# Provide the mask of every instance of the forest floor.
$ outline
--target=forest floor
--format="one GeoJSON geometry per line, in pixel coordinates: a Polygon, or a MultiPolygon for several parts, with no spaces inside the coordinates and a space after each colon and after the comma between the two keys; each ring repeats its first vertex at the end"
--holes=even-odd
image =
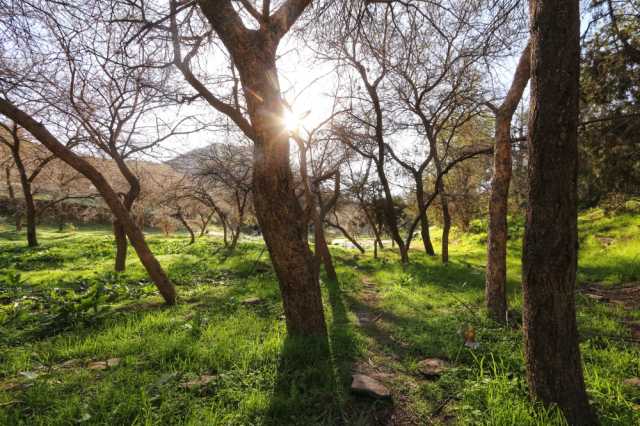
{"type": "MultiPolygon", "coordinates": [[[[542,425],[563,424],[556,410],[547,410],[528,401],[522,352],[520,268],[522,226],[512,224],[509,248],[509,296],[512,322],[503,328],[487,319],[483,309],[484,266],[486,234],[476,225],[467,234],[453,233],[450,264],[444,265],[420,251],[418,241],[411,253],[411,263],[404,271],[389,246],[379,259],[347,249],[333,247],[340,282],[322,281],[329,342],[291,339],[286,335],[277,283],[262,242],[246,238],[234,253],[229,253],[217,238],[203,237],[191,246],[184,235],[149,235],[150,245],[178,288],[180,302],[174,307],[164,307],[132,251],[129,255],[127,273],[112,274],[113,240],[108,229],[89,228],[66,232],[44,227],[40,232],[41,247],[26,249],[23,236],[0,224],[0,425],[104,424],[301,425],[443,424],[542,425]],[[379,380],[391,393],[390,399],[376,399],[353,394],[349,389],[354,372],[379,380]],[[437,377],[425,377],[419,365],[426,358],[441,358],[448,367],[437,377]]],[[[640,425],[640,383],[628,379],[640,376],[640,217],[631,215],[606,216],[600,209],[580,215],[579,288],[576,295],[585,377],[589,395],[604,425],[640,425]]]]}

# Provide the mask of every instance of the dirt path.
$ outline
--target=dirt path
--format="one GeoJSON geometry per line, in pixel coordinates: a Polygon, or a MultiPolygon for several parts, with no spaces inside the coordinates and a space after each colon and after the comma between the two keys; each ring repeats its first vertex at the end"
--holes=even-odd
{"type": "Polygon", "coordinates": [[[405,370],[401,362],[406,353],[407,345],[395,339],[389,331],[388,314],[379,308],[379,291],[374,281],[370,277],[364,276],[360,278],[362,286],[358,294],[358,299],[350,306],[357,317],[358,326],[369,340],[368,351],[364,359],[357,361],[353,367],[353,372],[366,375],[380,382],[391,391],[392,402],[371,404],[370,424],[377,425],[417,425],[429,423],[427,419],[421,419],[415,414],[410,406],[410,394],[418,388],[425,379],[405,370]]]}

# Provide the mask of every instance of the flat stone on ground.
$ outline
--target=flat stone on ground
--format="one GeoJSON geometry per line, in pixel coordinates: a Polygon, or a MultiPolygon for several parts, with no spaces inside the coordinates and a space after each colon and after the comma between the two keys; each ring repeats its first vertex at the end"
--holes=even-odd
{"type": "Polygon", "coordinates": [[[437,358],[426,358],[418,363],[418,370],[425,376],[429,378],[436,378],[440,376],[443,372],[447,370],[448,366],[445,360],[437,358]]]}
{"type": "Polygon", "coordinates": [[[640,387],[640,378],[638,377],[632,377],[634,378],[625,379],[623,383],[630,386],[640,387]]]}
{"type": "Polygon", "coordinates": [[[391,394],[388,388],[378,381],[370,377],[363,374],[353,374],[352,379],[351,389],[354,393],[368,396],[379,399],[391,399],[391,394]]]}
{"type": "Polygon", "coordinates": [[[262,304],[265,301],[263,300],[258,298],[252,297],[253,298],[248,298],[244,300],[241,302],[243,305],[250,306],[262,304]]]}

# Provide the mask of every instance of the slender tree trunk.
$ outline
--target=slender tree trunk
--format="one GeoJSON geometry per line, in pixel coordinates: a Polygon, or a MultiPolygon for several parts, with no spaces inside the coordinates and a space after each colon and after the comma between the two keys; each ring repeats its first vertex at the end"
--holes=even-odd
{"type": "MultiPolygon", "coordinates": [[[[426,209],[420,216],[420,227],[421,235],[426,254],[430,256],[435,256],[435,252],[430,238],[429,223],[426,209]]],[[[424,192],[422,178],[422,174],[419,174],[416,179],[416,199],[419,210],[425,203],[424,196],[424,192]]]]}
{"type": "Polygon", "coordinates": [[[384,215],[386,224],[392,239],[392,245],[394,242],[397,244],[401,259],[402,265],[407,265],[409,262],[408,250],[403,241],[399,231],[397,217],[394,206],[393,197],[391,193],[388,181],[383,167],[380,163],[376,163],[377,165],[376,169],[385,194],[384,205],[384,215]]]}
{"type": "Polygon", "coordinates": [[[337,276],[327,242],[325,236],[322,218],[318,217],[314,220],[315,242],[315,251],[317,256],[322,260],[325,271],[329,280],[333,281],[337,281],[337,276]]]}
{"type": "Polygon", "coordinates": [[[449,257],[448,249],[449,245],[449,239],[451,224],[451,219],[447,197],[444,193],[444,188],[442,188],[440,193],[440,197],[442,208],[443,219],[442,240],[442,253],[441,255],[442,259],[442,263],[448,263],[449,257]]]}
{"type": "Polygon", "coordinates": [[[230,246],[230,250],[235,250],[235,248],[237,245],[240,233],[240,226],[239,224],[234,227],[236,228],[232,230],[232,237],[230,246]]]}
{"type": "Polygon", "coordinates": [[[125,228],[118,220],[113,220],[113,231],[116,245],[115,266],[114,268],[116,272],[121,272],[125,271],[126,267],[127,247],[128,246],[125,228]]]}
{"type": "Polygon", "coordinates": [[[195,235],[192,228],[190,226],[182,213],[183,212],[178,212],[177,211],[176,216],[181,223],[183,225],[190,235],[190,240],[189,244],[193,244],[195,241],[195,235]]]}
{"type": "Polygon", "coordinates": [[[336,221],[336,223],[331,222],[329,221],[325,221],[328,225],[341,231],[341,232],[360,252],[364,254],[365,250],[349,232],[342,226],[336,221]]]}
{"type": "Polygon", "coordinates": [[[487,247],[488,252],[486,274],[485,299],[489,317],[498,322],[502,323],[506,321],[507,306],[506,283],[507,229],[507,218],[509,187],[512,173],[511,152],[511,121],[529,79],[530,69],[530,50],[528,45],[523,52],[516,70],[513,81],[505,100],[499,108],[495,109],[496,116],[494,157],[489,208],[489,221],[487,247]]]}
{"type": "Polygon", "coordinates": [[[279,280],[288,332],[293,335],[327,335],[319,283],[313,257],[304,237],[306,230],[302,209],[295,194],[289,159],[289,137],[278,117],[282,116],[283,110],[275,60],[275,46],[267,38],[254,44],[243,58],[234,57],[241,76],[249,113],[256,136],[254,143],[253,193],[256,215],[279,280]]]}
{"type": "Polygon", "coordinates": [[[19,147],[15,147],[12,151],[15,163],[19,173],[21,186],[25,203],[25,212],[27,232],[27,240],[29,248],[38,246],[36,226],[37,228],[36,219],[36,208],[32,193],[31,184],[28,178],[26,170],[19,153],[19,147]]]}
{"type": "Polygon", "coordinates": [[[420,217],[421,235],[426,254],[430,256],[435,256],[435,251],[430,238],[429,223],[427,214],[426,212],[420,217]]]}
{"type": "Polygon", "coordinates": [[[120,200],[117,194],[110,186],[102,174],[84,159],[78,156],[61,143],[41,124],[6,100],[0,98],[0,113],[10,118],[28,131],[39,141],[56,156],[90,180],[99,192],[115,216],[123,225],[131,243],[152,280],[167,304],[174,304],[176,297],[175,289],[157,260],[153,255],[145,241],[144,236],[125,207],[120,200]]]}
{"type": "Polygon", "coordinates": [[[589,403],[584,383],[576,322],[575,291],[577,260],[577,137],[580,47],[579,40],[579,0],[532,0],[530,4],[531,18],[531,92],[529,120],[529,158],[528,169],[529,191],[523,252],[524,336],[527,378],[531,395],[547,405],[558,404],[570,425],[596,425],[597,418],[589,403]]]}

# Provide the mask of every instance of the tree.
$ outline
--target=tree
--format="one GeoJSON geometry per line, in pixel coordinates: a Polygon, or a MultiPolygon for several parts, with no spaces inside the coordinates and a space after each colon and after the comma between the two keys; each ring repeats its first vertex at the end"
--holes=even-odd
{"type": "MultiPolygon", "coordinates": [[[[29,248],[38,246],[36,230],[36,225],[37,213],[33,193],[32,185],[34,181],[43,170],[55,157],[49,153],[45,153],[36,148],[32,150],[28,163],[24,155],[25,150],[22,146],[23,135],[20,134],[18,124],[14,122],[11,124],[0,123],[0,127],[3,131],[0,135],[0,143],[4,144],[10,151],[15,167],[19,174],[21,187],[24,199],[27,227],[27,240],[29,248]]],[[[15,200],[15,196],[11,197],[15,200]]]]}
{"type": "Polygon", "coordinates": [[[503,102],[498,106],[488,103],[495,116],[495,143],[489,207],[489,216],[485,294],[485,301],[490,317],[496,321],[503,323],[506,319],[507,307],[506,284],[507,226],[508,196],[511,177],[511,121],[529,79],[530,69],[530,47],[528,44],[522,53],[509,90],[503,102]]]}
{"type": "Polygon", "coordinates": [[[533,0],[530,5],[531,15],[531,92],[529,120],[529,193],[523,251],[524,337],[527,378],[531,395],[545,404],[558,404],[570,425],[597,425],[597,419],[586,395],[579,347],[574,293],[577,263],[577,138],[580,46],[579,41],[579,1],[533,0]]]}
{"type": "MultiPolygon", "coordinates": [[[[98,103],[104,93],[98,93],[96,99],[86,100],[85,109],[78,108],[78,115],[74,116],[74,107],[69,104],[75,96],[77,71],[85,66],[97,66],[109,58],[111,52],[106,49],[105,55],[98,55],[97,62],[83,63],[75,68],[75,54],[89,53],[70,42],[83,42],[83,30],[87,30],[86,22],[91,22],[89,28],[94,30],[98,22],[90,15],[72,5],[54,3],[34,3],[23,4],[18,14],[11,16],[10,31],[2,32],[13,36],[5,42],[10,51],[20,51],[26,53],[17,61],[3,61],[0,72],[0,113],[26,130],[54,155],[91,181],[118,220],[122,223],[127,235],[149,275],[167,304],[175,304],[175,289],[159,263],[150,250],[140,229],[117,193],[102,173],[87,160],[60,141],[61,135],[75,135],[81,139],[94,136],[91,132],[83,128],[78,122],[84,115],[93,113],[93,100],[98,103]],[[69,26],[61,24],[68,18],[77,25],[69,26]],[[38,27],[37,37],[30,29],[38,27]]],[[[121,34],[115,31],[105,31],[111,38],[121,34]]],[[[89,35],[96,36],[101,31],[92,31],[89,35]]],[[[8,25],[4,20],[0,20],[0,26],[8,25]]],[[[95,83],[84,79],[88,85],[95,83]]],[[[90,42],[98,39],[89,37],[90,42]]]]}
{"type": "MultiPolygon", "coordinates": [[[[293,335],[315,335],[326,336],[326,328],[318,278],[311,253],[305,241],[301,207],[294,193],[289,154],[289,135],[285,132],[282,119],[284,106],[278,80],[276,61],[277,50],[281,41],[309,5],[312,0],[289,0],[282,2],[273,11],[271,1],[264,1],[260,11],[247,0],[236,4],[230,0],[212,0],[181,4],[172,0],[169,11],[160,13],[159,22],[164,23],[168,17],[173,53],[173,63],[196,93],[195,98],[202,98],[216,111],[225,115],[253,142],[253,198],[256,214],[279,281],[288,331],[293,335]],[[212,39],[211,34],[216,34],[230,61],[230,68],[237,71],[240,79],[232,78],[232,99],[221,97],[207,86],[207,76],[200,76],[191,67],[203,44],[212,39]],[[242,105],[238,95],[238,82],[242,87],[244,97],[242,105]],[[186,54],[181,51],[185,45],[189,48],[186,54]]],[[[141,24],[140,35],[144,37],[152,29],[163,31],[166,26],[156,23],[150,15],[151,6],[131,10],[131,15],[121,18],[136,20],[141,24]]]]}

